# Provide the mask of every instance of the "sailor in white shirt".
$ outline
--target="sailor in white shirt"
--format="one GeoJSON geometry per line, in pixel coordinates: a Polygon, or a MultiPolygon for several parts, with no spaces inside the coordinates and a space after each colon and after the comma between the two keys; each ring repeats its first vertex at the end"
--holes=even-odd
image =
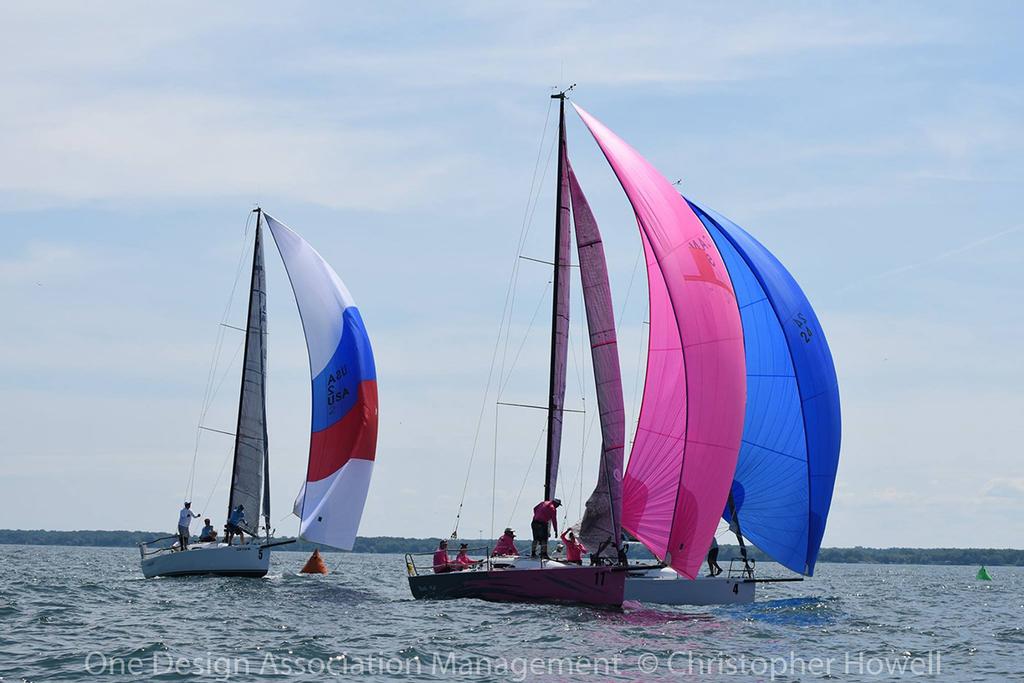
{"type": "Polygon", "coordinates": [[[200,515],[191,511],[190,507],[191,503],[186,501],[183,508],[180,512],[178,526],[179,547],[182,551],[187,549],[190,536],[190,526],[192,519],[200,517],[200,515]]]}

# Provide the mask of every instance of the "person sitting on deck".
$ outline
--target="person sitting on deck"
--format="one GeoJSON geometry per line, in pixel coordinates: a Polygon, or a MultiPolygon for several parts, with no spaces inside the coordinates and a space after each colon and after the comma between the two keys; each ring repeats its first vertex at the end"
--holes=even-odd
{"type": "Polygon", "coordinates": [[[492,552],[492,556],[518,556],[519,552],[515,544],[515,531],[511,528],[506,528],[503,534],[496,543],[492,552]]]}
{"type": "Polygon", "coordinates": [[[582,559],[583,554],[587,552],[587,548],[576,538],[573,530],[566,530],[560,537],[565,545],[566,562],[578,565],[583,565],[582,559]]]}
{"type": "Polygon", "coordinates": [[[245,522],[244,509],[244,505],[240,504],[230,512],[229,518],[225,526],[226,536],[225,540],[230,546],[235,535],[239,535],[240,542],[244,542],[245,531],[242,526],[245,522]]]}
{"type": "Polygon", "coordinates": [[[465,569],[481,562],[468,557],[468,544],[462,543],[456,558],[452,564],[454,569],[459,570],[465,569]]]}
{"type": "Polygon", "coordinates": [[[722,569],[717,560],[719,553],[719,548],[716,537],[715,539],[713,536],[707,557],[707,562],[709,569],[709,577],[715,577],[722,573],[722,569]]]}
{"type": "Polygon", "coordinates": [[[533,537],[531,545],[531,557],[537,557],[537,545],[541,546],[541,558],[548,559],[549,522],[555,534],[558,535],[557,517],[557,509],[562,504],[559,499],[541,501],[534,509],[534,514],[531,528],[533,537]]]}
{"type": "Polygon", "coordinates": [[[453,564],[449,557],[447,549],[447,541],[442,539],[439,543],[438,549],[433,553],[433,570],[435,574],[452,572],[453,568],[453,564]]]}
{"type": "Polygon", "coordinates": [[[190,529],[191,519],[200,517],[199,513],[195,513],[190,509],[191,503],[186,501],[183,508],[179,513],[178,532],[178,542],[180,550],[187,550],[190,537],[190,529]]]}
{"type": "Polygon", "coordinates": [[[211,523],[211,519],[207,518],[203,520],[205,525],[201,531],[199,539],[200,542],[212,542],[216,541],[217,533],[211,523]]]}

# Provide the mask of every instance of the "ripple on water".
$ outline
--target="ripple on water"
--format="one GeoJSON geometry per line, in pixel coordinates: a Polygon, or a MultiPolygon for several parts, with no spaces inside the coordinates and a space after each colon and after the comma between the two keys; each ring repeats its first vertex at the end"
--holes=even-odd
{"type": "MultiPolygon", "coordinates": [[[[1024,568],[999,568],[999,580],[983,586],[973,580],[972,568],[820,565],[816,578],[800,583],[758,586],[759,601],[751,605],[693,608],[630,604],[619,612],[543,605],[496,605],[479,601],[427,602],[411,600],[401,556],[324,554],[333,572],[326,576],[298,575],[304,553],[274,553],[272,574],[263,580],[220,578],[142,580],[134,549],[0,547],[0,611],[5,679],[90,681],[83,662],[90,650],[121,658],[240,657],[258,665],[264,655],[353,660],[373,655],[427,663],[453,652],[456,657],[619,657],[635,666],[618,677],[635,681],[637,658],[651,651],[665,657],[680,651],[699,657],[768,657],[793,652],[802,657],[841,657],[845,651],[899,658],[937,650],[943,653],[943,673],[954,679],[1000,679],[1019,669],[1014,657],[1024,640],[1020,595],[1024,595],[1024,568]]],[[[162,670],[148,680],[190,680],[195,677],[162,670]]],[[[272,676],[252,675],[245,680],[271,680],[272,676]]],[[[445,678],[422,672],[420,679],[445,678]]]]}

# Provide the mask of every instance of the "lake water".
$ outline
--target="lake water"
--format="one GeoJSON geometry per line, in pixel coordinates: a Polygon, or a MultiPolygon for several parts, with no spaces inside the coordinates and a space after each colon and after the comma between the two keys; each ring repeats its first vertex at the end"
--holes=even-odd
{"type": "Polygon", "coordinates": [[[425,602],[412,600],[399,555],[325,554],[330,576],[298,576],[304,554],[275,552],[270,576],[262,580],[221,578],[142,579],[135,549],[0,546],[0,677],[3,681],[176,680],[431,680],[455,678],[470,680],[926,680],[973,681],[1024,680],[1024,568],[991,567],[992,582],[975,581],[976,567],[940,567],[819,564],[817,577],[803,583],[761,585],[754,605],[708,608],[627,605],[621,613],[570,607],[493,604],[475,601],[425,602]]]}

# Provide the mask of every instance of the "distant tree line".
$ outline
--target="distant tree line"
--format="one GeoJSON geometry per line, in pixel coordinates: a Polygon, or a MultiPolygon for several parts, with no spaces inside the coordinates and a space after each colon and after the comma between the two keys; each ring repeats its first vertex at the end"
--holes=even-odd
{"type": "MultiPolygon", "coordinates": [[[[1024,550],[1016,549],[922,548],[870,548],[857,546],[853,548],[821,548],[819,562],[888,564],[957,565],[1024,566],[1024,550]]],[[[78,531],[14,530],[0,530],[0,544],[35,545],[133,547],[140,543],[162,537],[173,536],[172,532],[83,530],[78,531]]],[[[437,548],[440,538],[374,537],[358,537],[352,552],[363,553],[427,553],[437,548]]],[[[495,542],[491,539],[460,539],[449,544],[466,543],[472,548],[490,547],[495,542]]],[[[310,552],[316,545],[303,541],[292,543],[276,549],[310,552]]],[[[720,558],[727,560],[739,556],[738,546],[720,545],[720,558]]],[[[759,562],[768,561],[767,557],[757,549],[750,547],[750,555],[759,562]]],[[[633,557],[649,558],[648,553],[634,549],[631,553],[633,557]]],[[[517,544],[521,552],[529,553],[529,544],[521,542],[517,544]]]]}

